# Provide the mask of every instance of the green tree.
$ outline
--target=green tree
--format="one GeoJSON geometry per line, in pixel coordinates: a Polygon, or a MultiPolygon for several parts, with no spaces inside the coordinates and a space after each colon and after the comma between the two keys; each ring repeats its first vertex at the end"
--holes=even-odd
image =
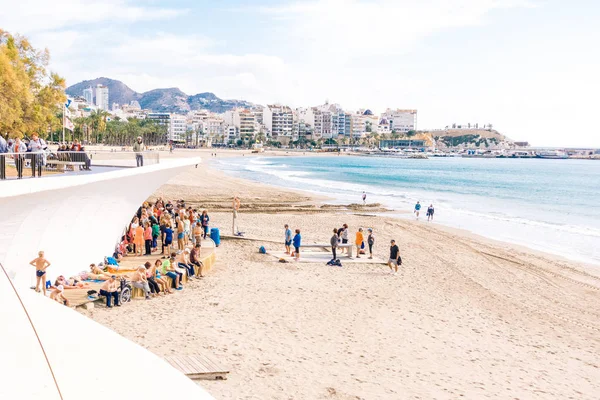
{"type": "Polygon", "coordinates": [[[37,133],[44,137],[61,125],[61,111],[62,105],[66,98],[64,91],[66,85],[64,79],[48,70],[49,54],[47,50],[40,51],[33,48],[26,38],[18,35],[14,36],[0,29],[0,132],[5,132],[12,136],[17,136],[21,137],[26,134],[37,133]]]}

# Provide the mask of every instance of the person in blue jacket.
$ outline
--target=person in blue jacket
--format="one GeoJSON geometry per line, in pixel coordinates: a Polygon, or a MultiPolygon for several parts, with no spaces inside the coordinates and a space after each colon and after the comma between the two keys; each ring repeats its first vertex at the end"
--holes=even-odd
{"type": "Polygon", "coordinates": [[[418,201],[415,206],[414,212],[416,215],[417,220],[419,217],[419,215],[421,207],[420,202],[418,201]]]}
{"type": "Polygon", "coordinates": [[[293,239],[294,252],[295,260],[298,261],[300,257],[301,238],[300,229],[296,229],[295,232],[296,233],[293,239]]]}

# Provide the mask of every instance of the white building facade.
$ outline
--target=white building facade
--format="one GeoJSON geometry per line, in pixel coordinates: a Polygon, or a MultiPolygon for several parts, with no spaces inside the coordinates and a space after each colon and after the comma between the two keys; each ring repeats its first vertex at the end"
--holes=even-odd
{"type": "Polygon", "coordinates": [[[182,143],[186,141],[187,124],[187,120],[185,116],[175,114],[171,114],[169,130],[169,138],[174,142],[178,143],[182,143]]]}
{"type": "Polygon", "coordinates": [[[417,110],[403,109],[399,109],[393,110],[388,108],[385,113],[382,114],[382,118],[385,118],[389,123],[389,128],[391,132],[401,133],[405,133],[412,130],[417,131],[417,110]]]}
{"type": "Polygon", "coordinates": [[[98,84],[96,88],[96,103],[95,103],[98,108],[103,110],[105,111],[109,111],[109,90],[106,86],[98,84]]]}
{"type": "Polygon", "coordinates": [[[83,90],[83,97],[85,100],[89,105],[93,105],[94,103],[94,91],[92,87],[89,87],[83,90]]]}
{"type": "Polygon", "coordinates": [[[279,105],[269,105],[263,109],[263,123],[273,139],[277,139],[279,137],[289,137],[291,138],[293,130],[293,113],[290,107],[279,105]]]}

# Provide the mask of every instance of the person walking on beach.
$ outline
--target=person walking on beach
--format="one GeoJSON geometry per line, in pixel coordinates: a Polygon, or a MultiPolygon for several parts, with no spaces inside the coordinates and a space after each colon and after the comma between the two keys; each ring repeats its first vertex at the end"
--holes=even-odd
{"type": "Polygon", "coordinates": [[[416,215],[417,220],[419,217],[421,206],[419,201],[417,201],[417,202],[414,209],[414,212],[416,215]]]}
{"type": "Polygon", "coordinates": [[[339,242],[338,233],[338,229],[334,227],[333,231],[333,235],[330,240],[330,244],[332,248],[332,260],[336,260],[337,256],[336,252],[339,242]]]}
{"type": "Polygon", "coordinates": [[[41,292],[39,287],[41,283],[44,296],[46,296],[46,286],[45,282],[46,272],[47,268],[51,265],[44,257],[44,252],[39,250],[38,257],[31,261],[30,264],[36,268],[36,283],[35,292],[41,292]]]}
{"type": "Polygon", "coordinates": [[[99,294],[106,297],[106,306],[112,309],[111,300],[113,300],[115,306],[120,306],[119,301],[119,295],[117,283],[116,279],[116,275],[111,275],[110,278],[103,283],[99,291],[99,294]]]}
{"type": "Polygon", "coordinates": [[[237,223],[238,212],[240,208],[241,204],[241,203],[240,199],[236,196],[235,196],[232,203],[233,215],[232,235],[237,236],[239,233],[239,231],[237,223]]]}
{"type": "Polygon", "coordinates": [[[298,261],[300,257],[301,238],[300,229],[296,229],[295,232],[296,233],[293,239],[294,253],[293,252],[295,261],[298,261]]]}
{"type": "Polygon", "coordinates": [[[399,247],[396,244],[395,240],[391,240],[390,252],[390,256],[388,261],[388,265],[390,269],[390,273],[396,274],[398,271],[398,266],[402,263],[399,251],[399,247]]]}
{"type": "Polygon", "coordinates": [[[284,224],[285,232],[284,231],[285,238],[285,254],[289,255],[291,252],[292,236],[292,232],[288,224],[284,224]]]}
{"type": "Polygon", "coordinates": [[[373,246],[375,242],[375,237],[372,228],[368,228],[368,234],[367,241],[369,249],[369,259],[373,259],[373,246]]]}
{"type": "Polygon", "coordinates": [[[427,210],[427,213],[428,221],[433,220],[434,212],[434,208],[432,204],[431,203],[427,210]]]}
{"type": "Polygon", "coordinates": [[[366,200],[367,196],[366,192],[363,191],[362,197],[363,203],[363,205],[366,205],[366,200]]]}
{"type": "Polygon", "coordinates": [[[360,227],[357,232],[355,238],[355,242],[357,254],[356,258],[360,258],[360,254],[361,250],[364,245],[364,240],[363,229],[364,228],[360,227]]]}
{"type": "Polygon", "coordinates": [[[137,167],[143,167],[144,163],[143,153],[145,145],[143,144],[142,137],[138,136],[136,141],[133,146],[133,150],[135,153],[136,157],[136,161],[137,167]]]}

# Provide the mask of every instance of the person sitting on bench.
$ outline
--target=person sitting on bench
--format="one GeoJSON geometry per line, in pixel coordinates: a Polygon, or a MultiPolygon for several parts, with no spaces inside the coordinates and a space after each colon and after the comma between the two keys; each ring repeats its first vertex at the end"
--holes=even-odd
{"type": "Polygon", "coordinates": [[[146,270],[143,265],[138,267],[137,271],[132,275],[131,279],[131,283],[134,288],[138,288],[143,290],[146,300],[150,299],[150,295],[151,291],[148,282],[147,283],[146,270]]]}
{"type": "Polygon", "coordinates": [[[191,250],[190,257],[190,263],[195,266],[198,267],[198,272],[197,276],[198,278],[202,278],[204,277],[203,272],[203,266],[204,268],[202,261],[200,261],[200,257],[201,245],[200,243],[196,243],[195,247],[191,250]]]}
{"type": "Polygon", "coordinates": [[[104,282],[99,291],[100,295],[105,296],[106,298],[106,304],[108,308],[112,308],[111,300],[115,300],[114,301],[115,306],[120,306],[119,299],[118,284],[116,280],[116,275],[111,275],[108,280],[104,282]]]}

